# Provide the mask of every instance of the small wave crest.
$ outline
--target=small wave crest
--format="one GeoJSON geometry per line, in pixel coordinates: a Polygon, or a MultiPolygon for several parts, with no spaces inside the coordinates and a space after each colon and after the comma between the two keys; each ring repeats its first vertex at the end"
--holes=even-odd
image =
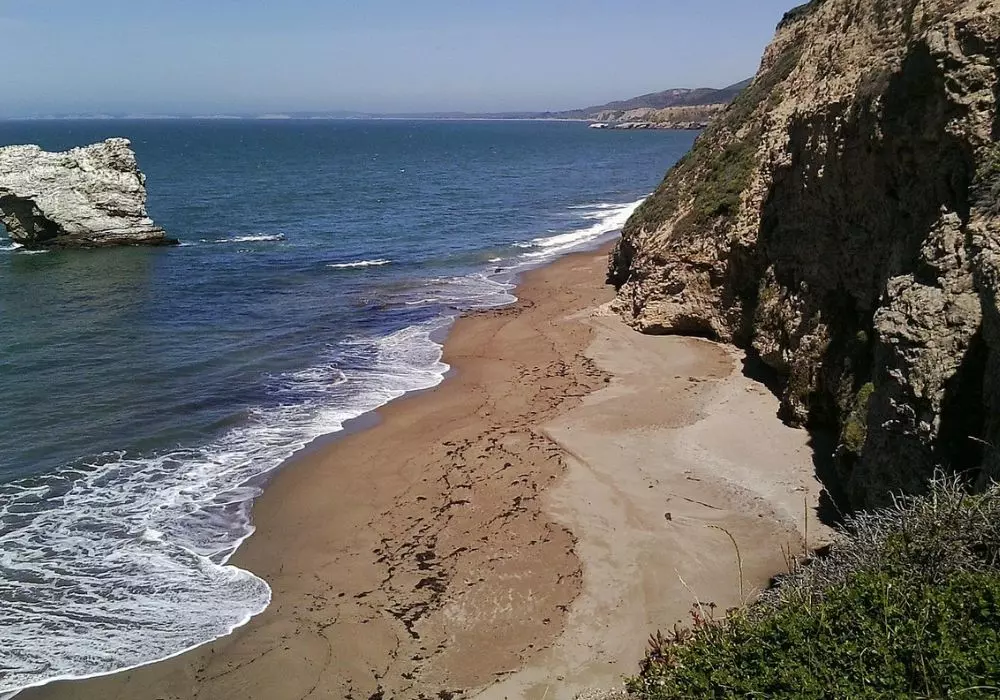
{"type": "Polygon", "coordinates": [[[574,210],[598,211],[603,210],[617,209],[624,205],[620,203],[603,202],[605,203],[599,203],[579,205],[573,205],[568,207],[569,209],[574,210]]]}
{"type": "Polygon", "coordinates": [[[327,264],[327,268],[340,269],[364,268],[367,267],[389,265],[393,261],[386,259],[374,259],[340,263],[333,263],[327,264]]]}
{"type": "Polygon", "coordinates": [[[237,236],[228,238],[210,239],[201,239],[202,243],[218,244],[237,243],[270,242],[281,242],[286,240],[285,234],[260,234],[237,236]]]}
{"type": "Polygon", "coordinates": [[[0,251],[5,252],[15,252],[21,255],[32,255],[45,254],[51,252],[49,249],[27,249],[21,243],[11,242],[5,245],[0,245],[0,251]]]}

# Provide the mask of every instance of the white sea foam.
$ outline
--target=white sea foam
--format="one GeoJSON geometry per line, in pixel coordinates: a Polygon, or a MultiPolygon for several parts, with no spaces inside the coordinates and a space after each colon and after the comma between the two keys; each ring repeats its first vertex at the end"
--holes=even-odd
{"type": "Polygon", "coordinates": [[[433,336],[448,320],[439,319],[378,338],[357,338],[334,348],[328,362],[281,378],[275,392],[279,405],[252,409],[248,422],[205,447],[176,450],[145,458],[115,453],[62,472],[0,486],[0,601],[0,625],[6,636],[0,651],[0,694],[63,679],[103,675],[163,659],[225,635],[265,609],[271,599],[268,585],[256,576],[226,563],[239,544],[253,532],[249,514],[252,499],[260,493],[262,477],[314,438],[342,430],[344,423],[409,392],[438,385],[448,369],[433,336]]]}
{"type": "Polygon", "coordinates": [[[567,207],[572,210],[598,210],[617,209],[624,205],[618,203],[596,203],[592,204],[576,205],[567,207]]]}
{"type": "MultiPolygon", "coordinates": [[[[267,474],[316,437],[340,431],[346,422],[407,393],[437,385],[448,370],[434,336],[449,320],[443,318],[378,338],[358,338],[334,348],[329,361],[276,380],[272,393],[279,405],[252,409],[247,422],[209,445],[143,457],[117,454],[56,474],[0,486],[0,601],[0,623],[7,641],[0,648],[0,695],[57,680],[108,674],[170,657],[227,634],[264,610],[270,601],[270,587],[252,573],[226,564],[230,557],[253,531],[249,510],[267,474]]],[[[515,301],[510,280],[483,272],[457,277],[432,278],[401,292],[396,303],[445,305],[457,309],[495,307],[515,301]]],[[[527,250],[514,270],[531,267],[597,241],[620,229],[641,201],[625,204],[601,203],[579,208],[588,226],[519,244],[527,250]]],[[[283,236],[259,235],[202,242],[251,242],[284,240],[283,236]]],[[[383,259],[340,263],[340,267],[360,267],[391,262],[383,259]]]]}
{"type": "Polygon", "coordinates": [[[11,242],[6,245],[0,245],[0,251],[15,251],[23,248],[23,245],[15,242],[11,242]]]}
{"type": "MultiPolygon", "coordinates": [[[[646,198],[626,203],[598,203],[572,208],[581,212],[575,216],[594,223],[568,231],[513,244],[514,247],[528,249],[512,260],[510,266],[496,273],[492,268],[478,273],[457,277],[427,279],[402,302],[408,305],[442,304],[457,310],[502,306],[518,300],[512,292],[517,274],[578,249],[592,245],[613,234],[619,232],[629,218],[646,198]]],[[[495,257],[488,260],[490,264],[501,262],[503,258],[495,257]]]]}
{"type": "Polygon", "coordinates": [[[391,264],[392,261],[387,259],[375,259],[373,260],[365,260],[341,263],[332,263],[327,265],[327,267],[337,269],[360,268],[375,266],[381,266],[391,264]]]}
{"type": "Polygon", "coordinates": [[[402,300],[405,305],[418,306],[434,304],[449,307],[455,311],[491,308],[505,305],[518,300],[511,292],[515,285],[511,282],[494,278],[483,272],[458,277],[430,278],[406,295],[410,297],[402,300]]]}
{"type": "Polygon", "coordinates": [[[551,236],[536,238],[529,242],[514,245],[533,248],[531,252],[525,253],[523,257],[541,262],[547,259],[553,258],[599,240],[604,237],[621,230],[628,219],[643,202],[645,198],[633,202],[622,204],[603,203],[571,208],[583,210],[583,218],[594,222],[587,226],[551,236]]]}

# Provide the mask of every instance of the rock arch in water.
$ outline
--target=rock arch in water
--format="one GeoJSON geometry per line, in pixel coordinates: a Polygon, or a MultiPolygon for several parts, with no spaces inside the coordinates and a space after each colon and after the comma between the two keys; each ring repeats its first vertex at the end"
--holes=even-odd
{"type": "Polygon", "coordinates": [[[62,247],[97,247],[127,245],[161,245],[175,243],[147,215],[145,180],[127,139],[115,138],[91,146],[53,153],[32,145],[0,148],[0,219],[12,240],[29,248],[62,247]]]}

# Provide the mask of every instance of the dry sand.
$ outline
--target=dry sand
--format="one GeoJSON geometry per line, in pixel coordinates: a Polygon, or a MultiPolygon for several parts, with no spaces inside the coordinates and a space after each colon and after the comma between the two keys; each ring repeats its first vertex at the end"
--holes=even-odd
{"type": "Polygon", "coordinates": [[[523,669],[473,697],[479,700],[522,699],[572,699],[587,688],[620,688],[622,675],[634,675],[650,634],[678,623],[690,623],[692,605],[715,603],[719,613],[752,597],[773,575],[786,569],[786,553],[803,554],[807,534],[812,547],[827,539],[830,531],[817,520],[816,509],[821,487],[815,477],[807,433],[787,427],[777,419],[778,400],[767,388],[741,374],[742,354],[699,338],[640,336],[603,307],[578,314],[576,318],[594,328],[596,336],[586,354],[614,378],[610,384],[543,427],[567,454],[568,474],[545,494],[546,509],[577,536],[576,553],[583,562],[584,590],[571,607],[563,635],[523,669]],[[739,548],[740,562],[730,534],[739,548]]]}
{"type": "Polygon", "coordinates": [[[818,492],[805,433],[784,427],[775,416],[777,402],[765,388],[740,374],[738,354],[707,341],[637,335],[605,310],[612,292],[603,286],[604,252],[572,255],[525,277],[515,306],[462,318],[447,339],[444,358],[456,370],[444,385],[382,408],[378,425],[309,450],[286,465],[254,507],[257,531],[232,562],[265,577],[275,592],[272,607],[229,637],[176,658],[120,675],[29,690],[23,698],[266,700],[314,698],[571,698],[584,688],[620,685],[621,675],[634,672],[648,634],[684,617],[695,597],[725,607],[739,602],[740,583],[735,550],[722,526],[736,537],[743,559],[744,596],[783,567],[781,547],[801,548],[805,515],[812,519],[818,492]]]}

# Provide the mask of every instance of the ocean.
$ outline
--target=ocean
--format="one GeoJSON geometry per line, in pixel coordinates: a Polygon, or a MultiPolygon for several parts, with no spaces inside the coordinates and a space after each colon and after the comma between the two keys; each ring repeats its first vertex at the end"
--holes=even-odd
{"type": "Polygon", "coordinates": [[[149,215],[182,245],[173,248],[35,252],[18,249],[0,228],[0,630],[0,694],[60,679],[95,676],[163,659],[227,634],[267,607],[271,594],[265,580],[226,563],[244,539],[252,535],[251,506],[272,471],[310,442],[408,392],[435,387],[447,373],[440,346],[452,320],[463,311],[510,303],[517,274],[571,251],[608,241],[694,140],[694,132],[590,130],[582,123],[526,122],[161,120],[0,122],[0,145],[31,143],[56,151],[116,136],[129,137],[147,178],[149,215]]]}

